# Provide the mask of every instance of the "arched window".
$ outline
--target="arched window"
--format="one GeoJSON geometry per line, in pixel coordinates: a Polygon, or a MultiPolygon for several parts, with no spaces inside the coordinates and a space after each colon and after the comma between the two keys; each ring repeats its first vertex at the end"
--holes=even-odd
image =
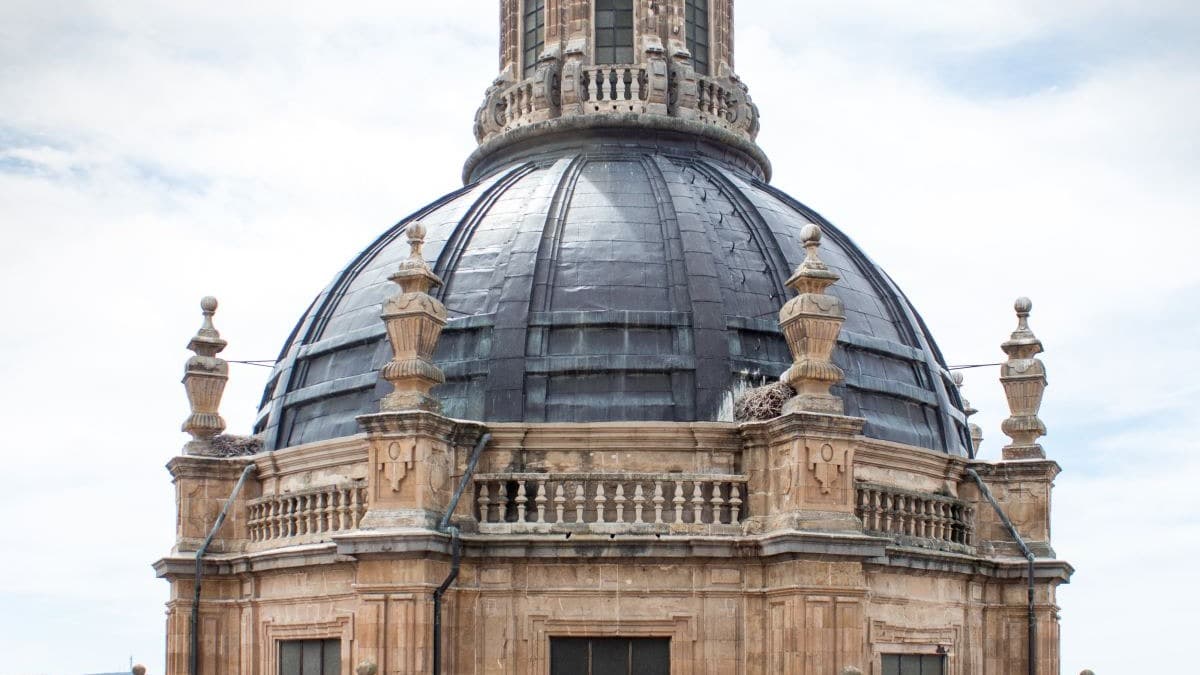
{"type": "Polygon", "coordinates": [[[687,48],[691,52],[694,68],[697,73],[704,75],[709,75],[709,23],[708,0],[685,0],[685,15],[687,48]]]}
{"type": "Polygon", "coordinates": [[[537,61],[544,47],[545,35],[545,0],[524,0],[523,23],[523,77],[527,78],[532,76],[536,68],[537,61]]]}
{"type": "Polygon", "coordinates": [[[596,0],[595,9],[595,42],[596,46],[595,59],[596,64],[628,64],[634,62],[633,9],[633,0],[596,0]]]}

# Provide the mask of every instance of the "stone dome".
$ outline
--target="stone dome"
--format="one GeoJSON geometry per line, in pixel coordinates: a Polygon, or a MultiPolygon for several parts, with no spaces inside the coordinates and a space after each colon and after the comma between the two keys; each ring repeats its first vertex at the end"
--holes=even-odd
{"type": "Polygon", "coordinates": [[[494,422],[729,421],[734,395],[743,388],[776,380],[792,361],[778,324],[778,312],[791,294],[784,282],[805,256],[798,235],[805,225],[816,222],[825,232],[820,256],[842,277],[829,291],[844,301],[846,317],[833,358],[846,377],[833,391],[844,399],[846,414],[866,418],[865,435],[966,456],[970,447],[960,400],[941,356],[919,315],[889,277],[837,228],[765,180],[765,158],[740,145],[671,128],[649,129],[570,128],[511,140],[468,161],[467,185],[402,220],[359,254],[314,301],[288,339],[264,393],[256,427],[269,449],[357,434],[356,416],[373,412],[390,387],[378,374],[391,355],[380,314],[382,302],[397,289],[387,278],[410,253],[403,229],[418,220],[428,228],[424,256],[445,285],[433,291],[450,312],[435,358],[447,381],[434,390],[448,416],[494,422]]]}

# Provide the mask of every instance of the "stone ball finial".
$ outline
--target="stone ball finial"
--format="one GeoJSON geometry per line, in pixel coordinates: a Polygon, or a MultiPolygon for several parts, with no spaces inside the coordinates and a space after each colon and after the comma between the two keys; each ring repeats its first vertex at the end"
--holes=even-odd
{"type": "MultiPolygon", "coordinates": [[[[134,675],[145,675],[147,668],[141,664],[137,664],[132,667],[131,672],[134,675]]],[[[214,307],[215,305],[215,299],[214,301],[214,307]]]]}
{"type": "Polygon", "coordinates": [[[1016,299],[1014,303],[1014,308],[1018,315],[1027,315],[1031,312],[1032,306],[1032,301],[1027,297],[1023,296],[1016,299]]]}
{"type": "Polygon", "coordinates": [[[206,296],[201,299],[200,304],[203,313],[212,313],[216,311],[218,307],[218,300],[212,296],[206,296]]]}
{"type": "Polygon", "coordinates": [[[821,229],[818,225],[810,223],[801,229],[800,236],[802,243],[806,246],[815,245],[819,245],[822,237],[822,233],[821,229]]]}
{"type": "Polygon", "coordinates": [[[376,675],[378,668],[376,664],[368,659],[359,663],[355,670],[356,675],[376,675]]]}
{"type": "Polygon", "coordinates": [[[426,228],[421,222],[412,222],[406,229],[406,233],[407,237],[410,242],[423,242],[427,232],[426,228]]]}
{"type": "Polygon", "coordinates": [[[857,667],[853,666],[847,666],[841,670],[840,675],[863,675],[863,671],[857,667]]]}
{"type": "Polygon", "coordinates": [[[1080,675],[1095,675],[1094,671],[1093,671],[1089,669],[1084,669],[1086,670],[1081,671],[1080,675]]]}
{"type": "Polygon", "coordinates": [[[951,378],[953,382],[956,386],[961,388],[964,383],[964,377],[961,372],[956,370],[951,372],[951,378]]]}

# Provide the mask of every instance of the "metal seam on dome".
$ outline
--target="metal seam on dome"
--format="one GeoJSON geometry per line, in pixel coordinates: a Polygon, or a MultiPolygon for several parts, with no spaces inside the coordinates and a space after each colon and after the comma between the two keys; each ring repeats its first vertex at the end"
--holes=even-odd
{"type": "MultiPolygon", "coordinates": [[[[493,362],[501,360],[521,363],[523,381],[528,333],[528,316],[532,312],[534,299],[537,292],[539,275],[538,270],[548,228],[558,227],[551,222],[561,218],[564,191],[577,180],[583,160],[576,155],[557,172],[549,172],[542,182],[554,185],[542,224],[538,245],[527,279],[527,286],[507,285],[497,301],[497,315],[501,305],[510,305],[515,309],[523,309],[523,316],[513,316],[511,312],[505,313],[504,324],[494,327],[489,360],[493,362]],[[496,334],[497,329],[504,331],[512,331],[513,335],[501,340],[496,334]]],[[[495,363],[488,371],[484,385],[484,419],[522,419],[525,408],[524,391],[520,396],[497,397],[498,392],[506,391],[498,385],[513,374],[500,373],[495,363]],[[497,409],[496,405],[498,401],[506,405],[507,409],[497,409]]],[[[541,209],[529,208],[529,214],[539,213],[541,209]]],[[[511,257],[505,264],[512,264],[511,257]]]]}
{"type": "Polygon", "coordinates": [[[766,223],[753,203],[725,176],[698,160],[693,160],[692,165],[708,178],[730,203],[746,225],[765,263],[768,267],[767,271],[775,288],[777,302],[781,306],[789,297],[786,287],[786,282],[791,273],[788,263],[781,255],[781,249],[773,231],[766,223]]]}
{"type": "MultiPolygon", "coordinates": [[[[692,387],[695,393],[692,397],[683,399],[684,404],[690,400],[691,410],[684,413],[679,410],[680,401],[676,401],[676,414],[693,418],[715,416],[722,399],[724,387],[717,388],[709,387],[699,368],[699,364],[714,360],[722,362],[721,371],[728,371],[729,350],[727,340],[714,340],[704,339],[706,332],[715,328],[723,329],[724,311],[717,317],[711,317],[699,304],[698,298],[705,297],[698,286],[704,279],[692,270],[692,259],[684,249],[682,228],[664,171],[655,154],[645,153],[642,157],[642,162],[651,190],[659,207],[659,219],[662,230],[664,255],[669,275],[678,273],[677,267],[682,269],[682,284],[676,279],[672,286],[680,288],[678,301],[686,306],[686,326],[681,325],[672,330],[672,340],[678,344],[684,336],[681,332],[687,329],[693,356],[692,387]]],[[[673,293],[672,302],[677,301],[673,293]]]]}
{"type": "Polygon", "coordinates": [[[836,242],[846,255],[858,264],[859,269],[875,288],[880,298],[892,304],[894,309],[899,309],[907,321],[899,323],[922,348],[925,353],[924,365],[926,374],[939,398],[938,417],[944,452],[951,453],[957,446],[958,454],[972,458],[971,443],[963,444],[962,433],[956,439],[947,423],[957,428],[947,411],[952,405],[937,371],[944,367],[930,347],[924,328],[911,304],[892,280],[858,248],[849,244],[848,237],[816,212],[785,193],[765,183],[755,180],[751,183],[762,189],[799,212],[812,222],[819,223],[825,233],[836,242]]]}
{"type": "Polygon", "coordinates": [[[303,317],[294,327],[286,351],[287,355],[280,359],[272,376],[277,378],[274,395],[267,404],[265,418],[260,414],[256,425],[263,422],[264,448],[268,450],[287,446],[286,442],[281,446],[282,424],[286,408],[281,399],[291,388],[298,379],[302,380],[307,370],[306,361],[297,359],[299,347],[311,342],[313,335],[322,331],[330,318],[327,311],[334,299],[342,297],[349,282],[361,269],[365,261],[372,259],[385,246],[396,238],[412,220],[421,218],[453,201],[475,189],[486,181],[479,181],[462,187],[425,206],[402,219],[378,237],[335,277],[333,281],[316,296],[303,317]],[[301,332],[305,336],[296,342],[301,332]],[[279,393],[281,387],[284,394],[279,393]]]}
{"type": "Polygon", "coordinates": [[[468,208],[451,232],[434,265],[433,272],[443,279],[443,284],[430,294],[437,299],[444,300],[454,282],[454,276],[464,251],[473,238],[482,220],[489,215],[493,206],[512,186],[537,169],[537,165],[531,161],[517,166],[489,187],[468,208]]]}

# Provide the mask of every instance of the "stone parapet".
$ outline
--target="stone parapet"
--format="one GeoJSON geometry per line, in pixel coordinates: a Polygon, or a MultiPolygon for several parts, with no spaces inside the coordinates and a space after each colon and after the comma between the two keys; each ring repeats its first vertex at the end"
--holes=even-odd
{"type": "MultiPolygon", "coordinates": [[[[177,511],[175,552],[196,551],[207,536],[246,465],[253,461],[247,458],[222,458],[185,455],[175,457],[166,464],[175,484],[177,511]]],[[[249,539],[247,503],[260,495],[259,483],[249,480],[228,512],[224,525],[210,546],[212,552],[242,551],[249,539]]]]}

